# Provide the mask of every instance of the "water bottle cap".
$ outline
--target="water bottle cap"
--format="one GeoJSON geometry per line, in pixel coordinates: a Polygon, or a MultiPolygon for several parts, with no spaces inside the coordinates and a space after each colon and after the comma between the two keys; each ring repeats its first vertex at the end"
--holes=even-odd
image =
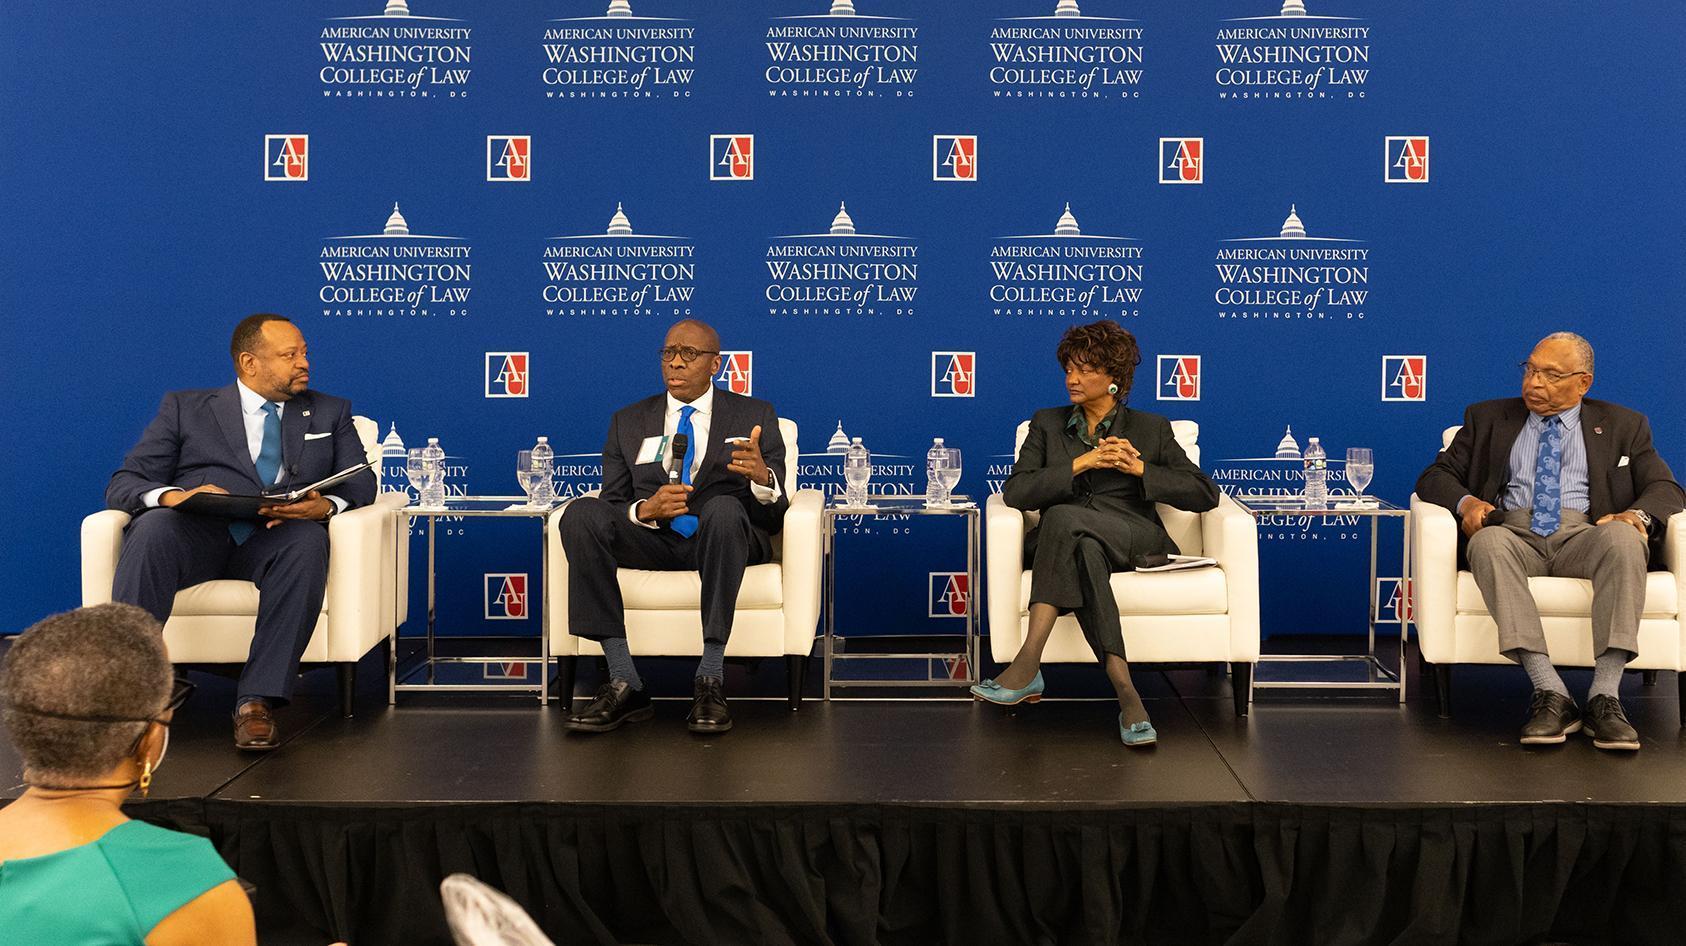
{"type": "Polygon", "coordinates": [[[935,437],[934,440],[934,445],[943,445],[944,441],[943,437],[935,437]]]}
{"type": "Polygon", "coordinates": [[[1315,436],[1309,437],[1309,443],[1319,443],[1319,438],[1315,436]]]}
{"type": "Polygon", "coordinates": [[[856,445],[862,444],[862,437],[852,437],[852,443],[856,445]]]}
{"type": "Polygon", "coordinates": [[[547,436],[540,436],[536,439],[538,443],[547,443],[548,439],[547,436]]]}
{"type": "Polygon", "coordinates": [[[437,437],[430,437],[428,441],[429,445],[437,445],[439,441],[437,437]]]}

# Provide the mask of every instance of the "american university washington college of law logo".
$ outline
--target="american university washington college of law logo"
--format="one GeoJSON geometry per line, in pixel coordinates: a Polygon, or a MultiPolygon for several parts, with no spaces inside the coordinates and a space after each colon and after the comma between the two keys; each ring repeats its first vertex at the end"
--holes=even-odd
{"type": "Polygon", "coordinates": [[[315,34],[321,58],[316,75],[323,97],[341,99],[384,98],[454,99],[468,97],[474,58],[471,28],[460,19],[432,14],[431,8],[464,4],[439,0],[427,3],[429,10],[412,10],[407,0],[348,0],[343,6],[372,12],[328,18],[315,34]]]}
{"type": "Polygon", "coordinates": [[[1158,370],[1157,401],[1199,401],[1201,397],[1201,355],[1160,355],[1157,360],[1158,370]]]}
{"type": "Polygon", "coordinates": [[[978,163],[977,138],[973,135],[933,135],[933,181],[960,181],[975,182],[978,178],[978,163]]]}
{"type": "Polygon", "coordinates": [[[264,181],[301,182],[308,180],[309,160],[309,137],[303,134],[271,134],[265,136],[264,149],[264,181]]]}
{"type": "Polygon", "coordinates": [[[395,201],[381,230],[325,237],[316,262],[321,279],[318,296],[322,316],[345,317],[426,316],[459,317],[468,316],[473,274],[472,247],[463,237],[416,232],[395,201]]]}
{"type": "Polygon", "coordinates": [[[1383,402],[1396,401],[1420,402],[1426,400],[1427,368],[1425,355],[1384,355],[1382,361],[1382,398],[1383,402]]]}
{"type": "Polygon", "coordinates": [[[634,226],[623,203],[617,201],[605,228],[547,238],[540,262],[545,279],[540,293],[546,317],[601,316],[669,316],[680,319],[692,315],[691,303],[696,286],[695,248],[690,238],[634,226]]]}
{"type": "Polygon", "coordinates": [[[1365,240],[1327,236],[1306,225],[1294,204],[1275,235],[1245,236],[1221,240],[1213,261],[1218,284],[1213,297],[1220,319],[1284,322],[1301,321],[1345,322],[1365,320],[1370,299],[1370,248],[1365,240]]]}
{"type": "Polygon", "coordinates": [[[1367,80],[1372,77],[1372,28],[1363,18],[1333,15],[1323,8],[1355,6],[1346,0],[1279,0],[1251,0],[1245,5],[1278,12],[1266,15],[1230,17],[1220,23],[1215,35],[1216,68],[1213,75],[1218,99],[1230,101],[1251,100],[1356,101],[1367,99],[1367,80]]]}
{"type": "Polygon", "coordinates": [[[1403,582],[1397,577],[1379,577],[1377,581],[1376,597],[1377,607],[1377,624],[1398,624],[1415,619],[1412,598],[1414,591],[1414,582],[1403,582]]]}
{"type": "Polygon", "coordinates": [[[525,135],[489,135],[487,139],[486,178],[487,182],[525,182],[531,180],[531,138],[525,135]]]}
{"type": "Polygon", "coordinates": [[[748,396],[753,394],[753,351],[722,351],[720,355],[722,363],[721,371],[714,379],[715,384],[733,393],[748,396]]]}
{"type": "Polygon", "coordinates": [[[484,619],[489,620],[526,620],[529,615],[528,577],[526,573],[485,573],[484,578],[484,619]]]}
{"type": "Polygon", "coordinates": [[[933,352],[931,367],[931,397],[974,397],[976,389],[975,352],[933,352]]]}
{"type": "Polygon", "coordinates": [[[529,394],[529,354],[525,352],[487,352],[485,356],[485,398],[526,398],[529,394]]]}
{"type": "MultiPolygon", "coordinates": [[[[993,98],[1087,101],[1140,99],[1144,72],[1144,29],[1137,20],[1086,13],[1077,0],[1019,0],[1024,15],[996,18],[988,31],[989,67],[986,78],[993,98]]],[[[1093,8],[1114,4],[1090,3],[1093,8]]]]}
{"type": "Polygon", "coordinates": [[[961,572],[930,572],[928,576],[928,618],[964,618],[968,616],[971,599],[968,574],[961,572]]]}
{"type": "Polygon", "coordinates": [[[1090,319],[1101,318],[1125,319],[1140,316],[1144,281],[1144,247],[1139,239],[1106,232],[1092,232],[1081,227],[1070,202],[1066,202],[1050,231],[997,236],[988,247],[991,282],[988,288],[989,312],[996,316],[1049,316],[1090,319]]]}
{"type": "Polygon", "coordinates": [[[1203,138],[1161,137],[1159,141],[1159,184],[1202,184],[1204,180],[1204,160],[1205,154],[1203,138]]]}
{"type": "Polygon", "coordinates": [[[1428,183],[1430,163],[1429,136],[1386,136],[1384,144],[1384,182],[1389,183],[1428,183]]]}
{"type": "Polygon", "coordinates": [[[584,0],[582,15],[547,20],[541,39],[544,67],[539,75],[545,98],[558,101],[585,99],[681,99],[690,97],[696,74],[696,28],[686,19],[654,15],[646,7],[677,7],[673,0],[656,3],[639,0],[636,13],[631,0],[584,0]]]}
{"type": "Polygon", "coordinates": [[[754,135],[748,134],[715,134],[710,136],[710,154],[709,179],[716,181],[749,181],[754,179],[755,155],[754,135]]]}

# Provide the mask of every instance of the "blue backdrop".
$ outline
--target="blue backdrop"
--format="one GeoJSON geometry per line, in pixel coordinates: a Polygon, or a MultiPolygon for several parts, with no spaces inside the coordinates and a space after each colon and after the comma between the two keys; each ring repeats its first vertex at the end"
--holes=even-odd
{"type": "MultiPolygon", "coordinates": [[[[804,475],[836,485],[840,470],[824,451],[839,425],[881,456],[881,481],[917,491],[924,448],[935,434],[966,451],[965,492],[999,488],[1018,421],[1064,397],[1052,349],[1066,325],[1110,316],[1138,334],[1145,355],[1129,403],[1200,424],[1204,466],[1227,488],[1293,488],[1294,461],[1276,458],[1284,436],[1376,449],[1376,492],[1400,503],[1465,403],[1516,391],[1516,364],[1546,331],[1582,331],[1599,349],[1596,394],[1649,412],[1664,457],[1686,464],[1686,424],[1673,389],[1686,346],[1672,312],[1686,287],[1682,248],[1682,7],[1655,3],[1399,3],[1251,0],[1164,5],[1121,0],[770,2],[341,0],[262,5],[12,2],[0,45],[0,241],[6,369],[4,630],[78,603],[77,525],[167,389],[228,383],[227,334],[242,314],[271,309],[294,317],[310,341],[314,381],[412,446],[440,436],[471,493],[514,493],[512,454],[544,432],[564,455],[563,490],[590,488],[609,411],[659,389],[654,350],[676,316],[706,318],[747,361],[749,386],[802,426],[804,475]]],[[[1362,617],[1362,533],[1343,523],[1273,525],[1262,534],[1265,632],[1355,628],[1362,617]]],[[[931,615],[940,574],[964,567],[952,538],[883,522],[851,541],[844,592],[872,590],[849,620],[886,630],[954,629],[931,615]]],[[[506,526],[460,526],[445,537],[442,615],[469,632],[522,626],[488,618],[485,574],[537,573],[537,551],[506,526]]]]}

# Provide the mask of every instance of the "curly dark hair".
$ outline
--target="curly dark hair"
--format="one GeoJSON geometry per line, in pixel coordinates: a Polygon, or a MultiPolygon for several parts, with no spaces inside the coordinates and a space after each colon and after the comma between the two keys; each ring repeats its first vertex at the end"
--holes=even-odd
{"type": "Polygon", "coordinates": [[[1056,350],[1056,357],[1062,369],[1073,364],[1104,372],[1120,387],[1116,397],[1119,402],[1125,401],[1132,386],[1134,372],[1141,359],[1140,349],[1132,333],[1110,320],[1102,320],[1089,324],[1071,326],[1063,335],[1056,350]]]}

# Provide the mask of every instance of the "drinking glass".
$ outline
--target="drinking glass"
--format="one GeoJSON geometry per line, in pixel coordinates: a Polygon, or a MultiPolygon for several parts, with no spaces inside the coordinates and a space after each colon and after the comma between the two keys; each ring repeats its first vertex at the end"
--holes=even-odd
{"type": "Polygon", "coordinates": [[[426,470],[422,447],[408,449],[406,459],[405,474],[418,501],[424,485],[426,470]]]}
{"type": "Polygon", "coordinates": [[[1364,501],[1364,491],[1373,479],[1373,453],[1371,448],[1348,448],[1346,459],[1345,476],[1355,493],[1355,500],[1364,501]]]}
{"type": "Polygon", "coordinates": [[[953,505],[952,494],[954,489],[960,480],[962,472],[962,453],[960,449],[955,447],[946,447],[946,462],[939,470],[940,479],[944,490],[944,505],[953,505]]]}
{"type": "Polygon", "coordinates": [[[517,480],[527,498],[526,506],[531,509],[534,505],[534,494],[544,473],[533,461],[531,450],[521,450],[517,452],[516,469],[517,480]]]}
{"type": "Polygon", "coordinates": [[[845,499],[847,506],[864,506],[871,475],[870,455],[862,456],[846,456],[844,473],[847,489],[845,499]]]}

